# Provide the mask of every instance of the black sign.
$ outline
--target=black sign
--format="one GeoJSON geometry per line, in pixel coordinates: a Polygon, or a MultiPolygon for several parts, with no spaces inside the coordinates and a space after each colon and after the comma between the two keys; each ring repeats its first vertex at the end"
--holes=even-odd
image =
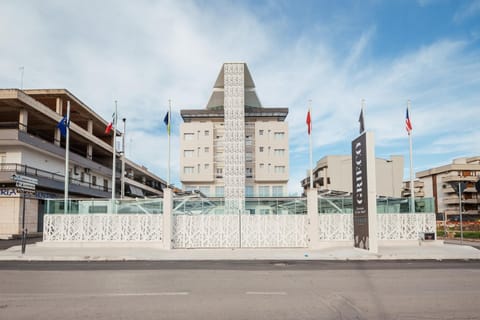
{"type": "Polygon", "coordinates": [[[353,207],[354,241],[354,246],[358,248],[369,249],[369,236],[368,213],[368,196],[367,173],[367,159],[366,132],[354,140],[352,142],[352,169],[353,207]]]}

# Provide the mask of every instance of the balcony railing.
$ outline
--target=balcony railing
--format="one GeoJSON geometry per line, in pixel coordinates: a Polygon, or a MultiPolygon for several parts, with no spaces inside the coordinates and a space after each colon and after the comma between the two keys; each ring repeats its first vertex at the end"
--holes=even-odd
{"type": "MultiPolygon", "coordinates": [[[[0,172],[10,172],[18,174],[26,175],[32,177],[40,177],[55,181],[64,182],[66,176],[29,166],[21,164],[15,163],[2,163],[0,166],[0,172]]],[[[90,182],[83,181],[70,177],[68,182],[71,184],[77,185],[89,188],[89,189],[100,190],[107,192],[111,192],[111,189],[100,185],[95,185],[90,182]]]]}
{"type": "Polygon", "coordinates": [[[450,175],[442,178],[442,182],[475,182],[479,180],[479,177],[477,176],[462,176],[454,175],[450,175]]]}

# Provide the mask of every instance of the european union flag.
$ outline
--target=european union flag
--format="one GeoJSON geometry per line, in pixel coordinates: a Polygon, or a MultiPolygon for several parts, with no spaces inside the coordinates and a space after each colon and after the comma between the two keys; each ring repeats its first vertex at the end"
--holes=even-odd
{"type": "Polygon", "coordinates": [[[66,137],[67,129],[68,126],[69,128],[69,124],[66,114],[59,122],[56,127],[60,130],[61,136],[66,137]]]}

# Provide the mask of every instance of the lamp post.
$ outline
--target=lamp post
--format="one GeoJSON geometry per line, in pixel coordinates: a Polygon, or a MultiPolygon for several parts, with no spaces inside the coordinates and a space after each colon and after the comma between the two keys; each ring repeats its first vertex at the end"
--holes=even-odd
{"type": "Polygon", "coordinates": [[[450,182],[450,184],[455,191],[458,192],[459,200],[459,215],[460,227],[461,243],[463,246],[463,226],[462,207],[462,195],[466,187],[466,182],[458,181],[457,183],[453,182],[450,182]]]}
{"type": "Polygon", "coordinates": [[[121,198],[123,201],[125,194],[125,145],[126,125],[126,118],[124,118],[122,119],[123,123],[123,127],[122,142],[122,156],[121,161],[122,159],[121,168],[121,198]]]}

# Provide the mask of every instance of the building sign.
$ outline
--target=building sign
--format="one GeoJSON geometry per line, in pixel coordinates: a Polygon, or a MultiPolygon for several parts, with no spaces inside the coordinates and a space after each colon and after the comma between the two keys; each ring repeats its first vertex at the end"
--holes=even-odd
{"type": "Polygon", "coordinates": [[[17,192],[16,188],[0,188],[0,196],[17,196],[17,192]]]}
{"type": "Polygon", "coordinates": [[[364,133],[352,141],[352,172],[353,204],[354,245],[355,247],[369,250],[369,231],[368,208],[368,190],[367,167],[367,144],[366,133],[364,133]]]}

